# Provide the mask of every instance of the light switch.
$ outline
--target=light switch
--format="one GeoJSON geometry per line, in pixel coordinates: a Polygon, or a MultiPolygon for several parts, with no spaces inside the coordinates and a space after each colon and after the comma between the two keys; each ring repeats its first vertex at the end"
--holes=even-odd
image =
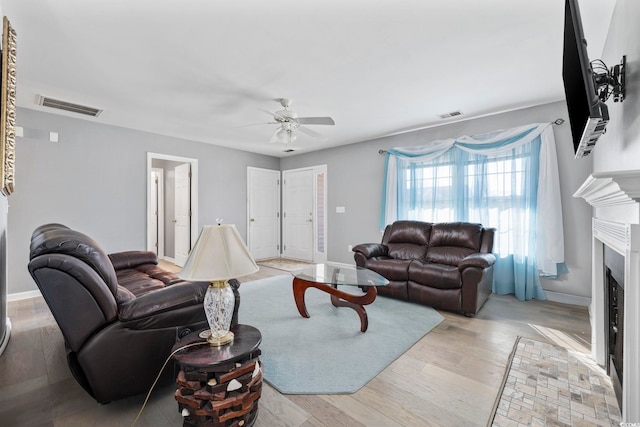
{"type": "Polygon", "coordinates": [[[337,206],[339,207],[336,207],[336,213],[345,213],[345,207],[341,206],[337,206]]]}

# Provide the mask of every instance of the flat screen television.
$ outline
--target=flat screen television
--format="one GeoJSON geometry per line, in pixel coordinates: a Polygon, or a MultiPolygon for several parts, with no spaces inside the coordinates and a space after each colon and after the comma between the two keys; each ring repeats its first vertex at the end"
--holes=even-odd
{"type": "Polygon", "coordinates": [[[579,8],[577,0],[566,0],[565,11],[563,62],[562,73],[571,130],[576,159],[589,155],[594,148],[598,139],[605,131],[609,118],[608,109],[605,103],[597,96],[594,75],[587,53],[587,44],[584,36],[579,8]]]}

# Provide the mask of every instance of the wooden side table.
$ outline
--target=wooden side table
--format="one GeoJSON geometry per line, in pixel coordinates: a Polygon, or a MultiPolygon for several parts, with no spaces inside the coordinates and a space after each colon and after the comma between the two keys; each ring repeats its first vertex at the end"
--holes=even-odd
{"type": "Polygon", "coordinates": [[[234,341],[230,344],[219,347],[209,345],[205,339],[199,337],[199,331],[189,334],[174,345],[172,352],[184,346],[202,341],[202,345],[193,346],[179,352],[173,356],[180,368],[177,378],[177,389],[175,393],[175,399],[184,418],[183,427],[201,426],[206,427],[242,427],[252,426],[257,418],[258,402],[261,395],[262,381],[262,365],[259,359],[260,352],[261,335],[259,330],[249,325],[234,325],[231,329],[235,336],[234,341]]]}

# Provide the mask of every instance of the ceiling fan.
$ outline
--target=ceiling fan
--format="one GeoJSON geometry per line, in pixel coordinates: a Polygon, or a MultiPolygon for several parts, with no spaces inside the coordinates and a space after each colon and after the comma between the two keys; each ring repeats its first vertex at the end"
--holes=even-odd
{"type": "Polygon", "coordinates": [[[326,139],[323,135],[308,128],[302,125],[334,125],[335,123],[331,117],[300,117],[294,112],[288,109],[291,104],[291,99],[281,98],[276,100],[282,105],[283,109],[275,112],[262,110],[272,116],[274,120],[273,122],[268,122],[268,124],[278,124],[279,126],[274,133],[269,143],[281,142],[286,144],[292,142],[296,139],[296,130],[315,138],[326,139]]]}

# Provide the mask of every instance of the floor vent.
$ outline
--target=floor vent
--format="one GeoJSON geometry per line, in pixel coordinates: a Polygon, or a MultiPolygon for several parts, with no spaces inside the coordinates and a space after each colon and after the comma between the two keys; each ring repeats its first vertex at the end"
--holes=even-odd
{"type": "Polygon", "coordinates": [[[442,119],[445,119],[453,117],[461,116],[463,113],[459,110],[455,111],[454,111],[443,114],[440,114],[438,117],[442,119]]]}
{"type": "Polygon", "coordinates": [[[91,107],[90,107],[72,103],[51,98],[43,96],[38,96],[37,104],[43,106],[48,107],[75,113],[97,117],[103,110],[91,107]]]}

